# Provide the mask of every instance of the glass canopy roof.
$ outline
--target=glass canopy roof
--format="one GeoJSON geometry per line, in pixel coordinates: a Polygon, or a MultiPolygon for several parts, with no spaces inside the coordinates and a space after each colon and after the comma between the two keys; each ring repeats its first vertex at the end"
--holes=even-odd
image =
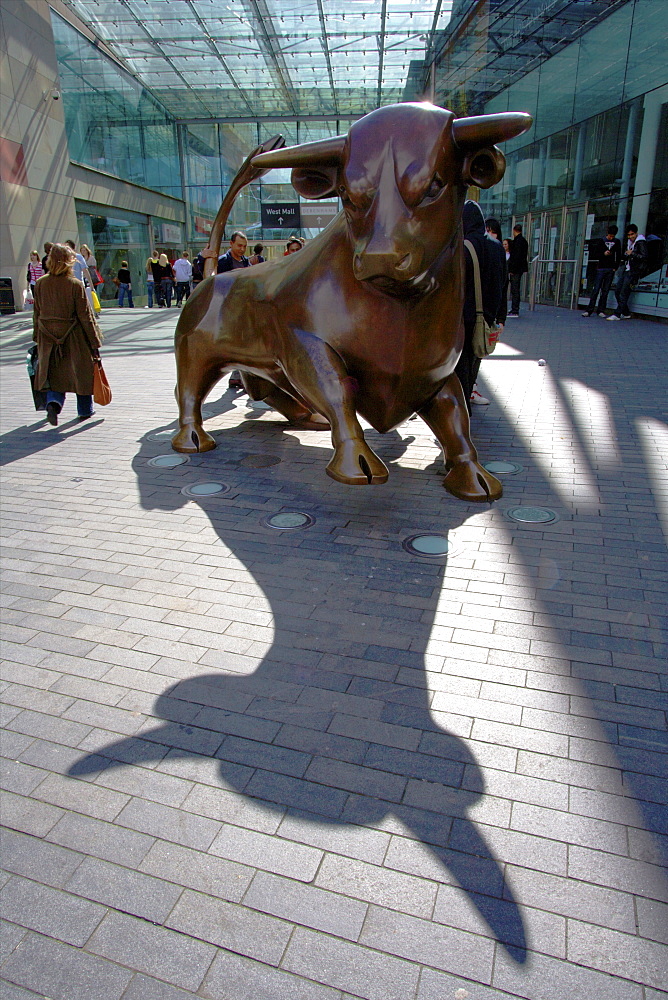
{"type": "Polygon", "coordinates": [[[414,96],[406,91],[407,79],[420,79],[426,52],[432,50],[435,33],[443,30],[449,19],[453,0],[64,0],[66,5],[177,119],[246,118],[355,117],[381,106],[414,96]]]}

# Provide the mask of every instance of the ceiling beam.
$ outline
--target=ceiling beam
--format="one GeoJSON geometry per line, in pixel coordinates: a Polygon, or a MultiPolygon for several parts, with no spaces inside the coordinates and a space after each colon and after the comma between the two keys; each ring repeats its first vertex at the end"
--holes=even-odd
{"type": "Polygon", "coordinates": [[[382,95],[382,88],[384,64],[385,40],[387,13],[387,0],[382,0],[380,18],[380,31],[378,37],[379,59],[379,67],[377,89],[377,97],[376,104],[378,108],[381,107],[382,95]]]}
{"type": "Polygon", "coordinates": [[[176,75],[180,78],[187,90],[191,92],[198,103],[206,110],[206,106],[184,75],[173,65],[157,40],[151,34],[148,28],[138,19],[129,5],[128,0],[120,0],[121,4],[128,12],[139,29],[147,36],[154,47],[165,60],[167,64],[176,75]]]}
{"type": "Polygon", "coordinates": [[[227,75],[232,85],[239,95],[249,112],[252,113],[253,109],[244,92],[238,85],[224,58],[219,51],[215,41],[207,29],[206,24],[198,13],[192,0],[187,0],[188,6],[193,15],[208,46],[219,62],[224,71],[227,75]]]}
{"type": "Polygon", "coordinates": [[[264,50],[268,66],[273,68],[279,87],[290,110],[288,117],[293,117],[299,111],[299,100],[289,81],[290,77],[281,47],[275,41],[279,36],[265,0],[243,0],[244,5],[250,10],[257,26],[257,38],[260,45],[264,50]]]}
{"type": "Polygon", "coordinates": [[[326,61],[334,105],[334,109],[338,112],[338,102],[330,55],[327,30],[322,0],[317,0],[318,10],[321,29],[322,40],[322,44],[326,61]]]}

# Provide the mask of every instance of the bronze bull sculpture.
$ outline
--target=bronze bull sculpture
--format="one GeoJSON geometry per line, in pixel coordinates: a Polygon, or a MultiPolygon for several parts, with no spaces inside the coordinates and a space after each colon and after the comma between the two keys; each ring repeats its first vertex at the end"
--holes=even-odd
{"type": "Polygon", "coordinates": [[[292,167],[292,186],[307,199],[340,196],[344,210],[297,255],[212,277],[201,283],[182,311],[175,338],[180,429],[171,443],[176,451],[189,453],[214,449],[215,441],[202,427],[201,403],[224,372],[238,368],[251,399],[263,399],[299,428],[331,429],[334,454],[325,471],[336,481],[352,485],[385,483],[389,470],[366,443],[357,413],[380,432],[387,432],[418,412],[443,447],[446,465],[445,489],[466,502],[496,500],[503,494],[501,484],[480,465],[469,435],[469,417],[455,368],[463,343],[462,315],[464,280],[461,215],[468,184],[488,188],[502,178],[506,160],[494,143],[517,136],[531,126],[531,116],[516,112],[458,119],[449,111],[432,105],[408,103],[381,108],[354,123],[347,135],[294,147],[255,151],[241,168],[221,208],[211,242],[212,270],[231,201],[241,187],[273,167],[292,167]]]}

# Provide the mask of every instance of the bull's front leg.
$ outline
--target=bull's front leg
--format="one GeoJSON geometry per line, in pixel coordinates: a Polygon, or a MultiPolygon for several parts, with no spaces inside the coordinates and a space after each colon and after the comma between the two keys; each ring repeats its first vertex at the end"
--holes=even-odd
{"type": "Polygon", "coordinates": [[[460,382],[454,372],[447,379],[436,396],[418,412],[436,436],[444,452],[447,473],[443,483],[445,489],[457,498],[471,502],[484,502],[498,500],[502,495],[502,484],[478,463],[476,450],[470,438],[469,417],[460,382]]]}
{"type": "Polygon", "coordinates": [[[367,444],[356,414],[354,385],[340,356],[328,345],[313,334],[294,328],[286,342],[286,355],[282,366],[290,381],[330,423],[335,454],[326,468],[327,475],[339,482],[350,485],[380,484],[386,482],[389,474],[387,468],[367,444]]]}

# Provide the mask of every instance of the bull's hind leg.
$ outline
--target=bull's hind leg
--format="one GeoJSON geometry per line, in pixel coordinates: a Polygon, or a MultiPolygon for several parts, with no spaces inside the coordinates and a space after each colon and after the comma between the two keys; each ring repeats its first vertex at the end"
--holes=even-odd
{"type": "Polygon", "coordinates": [[[447,472],[443,484],[446,490],[458,498],[471,502],[482,502],[498,500],[502,494],[502,484],[478,463],[476,450],[470,439],[469,417],[460,382],[454,372],[448,378],[437,395],[418,412],[435,434],[444,451],[447,472]]]}
{"type": "Polygon", "coordinates": [[[302,429],[315,430],[330,430],[330,423],[318,413],[296,399],[270,381],[253,374],[241,372],[241,378],[247,392],[251,399],[264,401],[288,419],[292,426],[302,429]]]}
{"type": "Polygon", "coordinates": [[[188,454],[213,450],[216,446],[215,439],[205,431],[202,425],[201,403],[221,377],[220,365],[198,367],[181,356],[180,345],[177,349],[177,366],[178,378],[175,392],[179,408],[179,417],[180,429],[172,440],[172,447],[175,451],[188,454]]]}
{"type": "Polygon", "coordinates": [[[387,481],[388,469],[367,444],[356,415],[354,382],[349,376],[342,359],[335,351],[313,334],[297,329],[292,331],[292,338],[284,367],[287,376],[303,397],[309,400],[330,422],[335,453],[326,469],[328,475],[339,482],[350,485],[380,484],[387,481]]]}

